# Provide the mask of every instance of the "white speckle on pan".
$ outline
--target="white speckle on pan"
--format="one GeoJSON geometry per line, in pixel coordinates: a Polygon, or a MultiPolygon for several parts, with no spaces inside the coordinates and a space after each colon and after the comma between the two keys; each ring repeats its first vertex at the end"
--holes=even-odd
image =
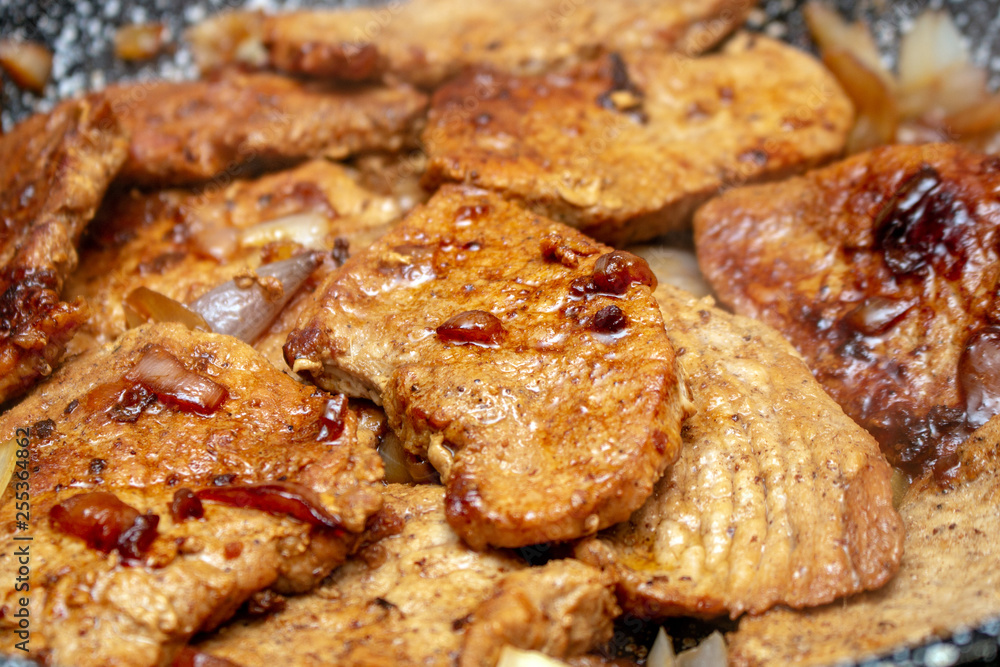
{"type": "Polygon", "coordinates": [[[958,647],[951,644],[934,644],[926,649],[924,656],[924,661],[927,667],[950,667],[958,662],[960,655],[960,651],[958,647]]]}

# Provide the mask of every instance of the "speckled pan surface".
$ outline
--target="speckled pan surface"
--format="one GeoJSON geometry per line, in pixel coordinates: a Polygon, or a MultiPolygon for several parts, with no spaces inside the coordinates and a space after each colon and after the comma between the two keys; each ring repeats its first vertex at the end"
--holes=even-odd
{"type": "MultiPolygon", "coordinates": [[[[311,0],[116,0],[0,0],[0,36],[32,39],[47,44],[54,52],[53,76],[42,97],[20,91],[8,80],[2,85],[2,120],[4,129],[36,110],[47,110],[57,100],[84,90],[97,89],[112,81],[163,78],[178,80],[196,75],[190,53],[178,38],[184,28],[218,11],[239,6],[270,8],[332,4],[345,6],[368,3],[355,1],[323,3],[311,0]],[[112,41],[117,25],[156,20],[168,26],[174,48],[153,61],[135,64],[119,61],[113,55],[112,41]]],[[[1000,0],[904,0],[897,2],[890,0],[840,0],[836,3],[849,15],[867,17],[885,54],[891,58],[899,36],[926,5],[947,8],[969,41],[973,61],[990,69],[993,89],[1000,87],[1000,0]]],[[[865,665],[884,665],[942,667],[959,664],[1000,665],[1000,617],[975,629],[957,631],[950,639],[914,649],[903,649],[865,665]]],[[[751,27],[804,48],[811,48],[799,9],[800,0],[762,0],[750,19],[751,27]]],[[[0,657],[0,667],[34,664],[0,657]]]]}

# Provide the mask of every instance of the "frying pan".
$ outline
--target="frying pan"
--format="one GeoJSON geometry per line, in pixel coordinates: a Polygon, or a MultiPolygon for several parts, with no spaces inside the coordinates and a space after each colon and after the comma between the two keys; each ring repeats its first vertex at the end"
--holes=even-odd
{"type": "MultiPolygon", "coordinates": [[[[57,100],[116,81],[157,78],[177,80],[196,76],[190,52],[179,40],[184,28],[214,13],[244,5],[269,9],[306,7],[323,4],[345,6],[368,3],[347,1],[322,3],[315,0],[76,0],[0,0],[0,36],[34,40],[46,44],[54,53],[53,75],[42,96],[20,91],[9,80],[3,84],[1,121],[6,129],[33,112],[49,110],[57,100]],[[173,46],[155,60],[139,63],[128,63],[114,57],[112,40],[118,25],[156,20],[168,28],[173,46]]],[[[973,62],[989,69],[993,89],[1000,88],[1000,0],[862,0],[858,3],[840,0],[836,3],[847,16],[867,18],[881,51],[891,60],[900,36],[925,6],[946,8],[969,41],[973,62]]],[[[949,638],[914,648],[902,648],[878,660],[861,663],[865,667],[948,667],[952,665],[1000,665],[1000,616],[976,628],[957,631],[949,638]]],[[[811,51],[813,47],[799,10],[803,0],[760,0],[759,8],[751,15],[748,27],[811,51]]],[[[706,627],[680,621],[669,624],[675,633],[704,634],[706,627]]],[[[633,645],[649,646],[654,635],[643,631],[634,634],[633,645]]],[[[27,667],[36,663],[0,657],[0,667],[27,667]]]]}

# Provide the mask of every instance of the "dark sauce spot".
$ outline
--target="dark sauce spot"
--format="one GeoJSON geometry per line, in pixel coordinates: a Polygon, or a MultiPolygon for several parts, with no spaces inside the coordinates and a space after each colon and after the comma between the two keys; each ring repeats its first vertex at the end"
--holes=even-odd
{"type": "Polygon", "coordinates": [[[174,521],[178,523],[183,522],[189,519],[201,519],[204,515],[204,509],[200,499],[188,488],[180,488],[175,491],[170,507],[171,515],[174,521]]]}
{"type": "Polygon", "coordinates": [[[594,316],[591,325],[594,330],[600,333],[616,333],[625,329],[628,324],[628,320],[624,312],[618,306],[610,305],[599,310],[594,316]]]}
{"type": "Polygon", "coordinates": [[[977,428],[983,425],[993,416],[1000,413],[1000,326],[989,326],[978,331],[969,337],[959,361],[959,380],[965,399],[966,417],[970,427],[977,428]]]}
{"type": "Polygon", "coordinates": [[[620,111],[619,107],[615,102],[614,93],[629,93],[640,103],[637,107],[626,109],[625,113],[638,123],[644,123],[648,121],[648,116],[641,106],[644,95],[643,91],[630,79],[627,66],[619,53],[613,51],[608,57],[611,83],[608,89],[600,94],[596,100],[599,107],[612,111],[620,111]]]}
{"type": "Polygon", "coordinates": [[[118,549],[126,565],[135,564],[149,548],[155,538],[159,517],[152,514],[141,515],[136,509],[124,503],[111,493],[103,492],[90,492],[74,496],[54,506],[50,512],[51,522],[57,530],[84,540],[89,547],[105,553],[118,549]]]}
{"type": "Polygon", "coordinates": [[[484,345],[497,345],[504,335],[503,325],[497,317],[488,312],[479,310],[472,310],[460,313],[450,318],[435,329],[438,337],[447,342],[462,343],[472,343],[484,345]]]}
{"type": "Polygon", "coordinates": [[[35,438],[44,440],[49,438],[53,433],[55,429],[55,424],[53,420],[49,419],[37,421],[30,429],[35,438]]]}
{"type": "Polygon", "coordinates": [[[346,262],[350,255],[349,250],[349,240],[339,236],[334,239],[334,246],[331,252],[331,256],[338,267],[343,265],[346,262]]]}
{"type": "Polygon", "coordinates": [[[107,465],[106,460],[98,458],[91,459],[89,466],[89,471],[91,475],[100,475],[105,469],[107,465]]]}
{"type": "Polygon", "coordinates": [[[347,407],[347,399],[343,394],[339,394],[327,400],[322,416],[320,417],[321,429],[319,435],[319,441],[323,442],[327,442],[335,440],[343,433],[345,426],[345,414],[347,407]]]}
{"type": "Polygon", "coordinates": [[[116,422],[123,423],[131,423],[136,421],[145,409],[156,400],[156,395],[140,384],[134,384],[123,389],[118,399],[108,412],[111,419],[116,422]]]}
{"type": "Polygon", "coordinates": [[[965,230],[973,224],[964,203],[947,190],[938,172],[933,167],[923,166],[919,171],[905,180],[890,201],[879,212],[875,221],[875,246],[881,250],[887,266],[897,276],[924,272],[933,265],[940,273],[950,279],[957,279],[965,262],[962,243],[965,230]]]}
{"type": "Polygon", "coordinates": [[[235,486],[203,489],[195,493],[199,499],[217,502],[231,506],[258,510],[277,515],[287,515],[314,526],[336,529],[340,529],[342,523],[340,518],[329,513],[322,505],[317,495],[306,487],[290,482],[274,482],[264,484],[235,486]]]}
{"type": "Polygon", "coordinates": [[[67,415],[72,414],[76,410],[80,403],[79,399],[73,399],[66,407],[64,410],[64,414],[67,415]]]}
{"type": "Polygon", "coordinates": [[[657,285],[657,280],[645,259],[624,251],[613,251],[602,256],[596,261],[593,277],[593,282],[598,289],[603,292],[620,295],[626,293],[631,285],[635,283],[646,285],[651,289],[655,289],[657,285]]]}

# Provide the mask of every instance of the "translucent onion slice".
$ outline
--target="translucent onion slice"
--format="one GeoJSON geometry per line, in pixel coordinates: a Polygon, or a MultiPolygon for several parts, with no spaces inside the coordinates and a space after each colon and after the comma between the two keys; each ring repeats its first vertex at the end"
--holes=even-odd
{"type": "Polygon", "coordinates": [[[824,53],[823,62],[838,80],[857,108],[858,117],[849,142],[848,151],[853,153],[894,141],[899,122],[899,112],[892,89],[883,79],[852,52],[841,48],[834,48],[824,53]]]}
{"type": "Polygon", "coordinates": [[[227,389],[211,379],[198,374],[188,369],[172,354],[165,348],[159,345],[151,345],[142,355],[136,364],[126,375],[126,379],[141,385],[154,394],[163,402],[174,406],[181,410],[206,416],[214,413],[229,397],[227,389]]]}
{"type": "Polygon", "coordinates": [[[438,479],[438,473],[429,462],[420,458],[405,450],[395,433],[389,432],[382,439],[378,447],[378,451],[383,461],[385,472],[384,482],[390,483],[413,484],[431,483],[438,479]]]}
{"type": "Polygon", "coordinates": [[[648,655],[646,663],[647,667],[675,667],[676,663],[676,658],[671,639],[662,627],[658,631],[655,641],[648,655]]]}
{"type": "Polygon", "coordinates": [[[0,39],[0,65],[7,73],[18,87],[41,94],[48,82],[52,67],[52,53],[42,45],[33,42],[10,39],[0,39]]]}
{"type": "Polygon", "coordinates": [[[509,645],[505,645],[501,651],[500,657],[496,667],[565,667],[569,664],[551,657],[539,652],[519,649],[509,645]]]}
{"type": "Polygon", "coordinates": [[[899,49],[899,62],[898,67],[899,83],[902,88],[911,90],[927,85],[930,80],[937,77],[954,66],[967,64],[969,60],[968,52],[962,40],[962,36],[947,12],[927,9],[918,16],[909,32],[902,38],[899,49]]]}
{"type": "Polygon", "coordinates": [[[714,632],[702,641],[698,646],[680,653],[675,656],[672,645],[672,640],[661,627],[648,656],[646,664],[649,667],[727,667],[727,650],[725,641],[718,631],[714,632]]]}
{"type": "Polygon", "coordinates": [[[324,253],[310,252],[285,260],[261,266],[255,272],[258,278],[247,285],[245,280],[232,280],[222,284],[200,297],[189,305],[190,309],[198,313],[211,327],[215,332],[234,336],[250,344],[266,330],[298,289],[322,261],[324,253]],[[261,286],[262,279],[274,278],[281,287],[275,292],[261,286]]]}
{"type": "Polygon", "coordinates": [[[850,53],[869,71],[875,74],[890,88],[893,84],[893,76],[883,64],[880,53],[867,25],[862,20],[849,25],[834,9],[813,0],[804,7],[803,12],[807,25],[814,40],[824,54],[835,49],[845,50],[850,53]]]}
{"type": "Polygon", "coordinates": [[[123,301],[123,306],[128,327],[133,328],[149,322],[175,322],[183,324],[192,330],[198,330],[208,332],[212,331],[211,326],[200,315],[181,303],[149,288],[141,286],[132,291],[123,301]]]}
{"type": "Polygon", "coordinates": [[[330,222],[326,216],[318,213],[303,213],[282,217],[256,225],[242,231],[240,238],[241,244],[245,246],[262,246],[274,241],[290,241],[298,244],[306,248],[319,249],[326,247],[326,240],[330,230],[330,222]]]}

